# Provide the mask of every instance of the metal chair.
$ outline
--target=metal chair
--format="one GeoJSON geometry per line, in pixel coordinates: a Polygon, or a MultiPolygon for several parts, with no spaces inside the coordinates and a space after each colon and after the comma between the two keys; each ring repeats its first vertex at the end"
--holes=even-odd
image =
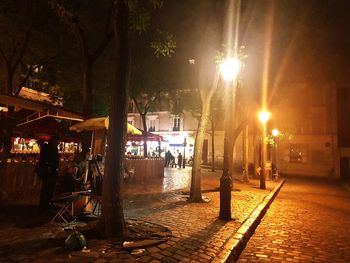
{"type": "Polygon", "coordinates": [[[51,202],[52,203],[60,208],[50,222],[51,223],[52,223],[56,220],[61,220],[65,222],[66,223],[70,223],[75,221],[76,219],[74,215],[73,214],[73,203],[80,198],[80,192],[75,192],[73,193],[67,193],[63,195],[57,196],[52,199],[51,202]]]}

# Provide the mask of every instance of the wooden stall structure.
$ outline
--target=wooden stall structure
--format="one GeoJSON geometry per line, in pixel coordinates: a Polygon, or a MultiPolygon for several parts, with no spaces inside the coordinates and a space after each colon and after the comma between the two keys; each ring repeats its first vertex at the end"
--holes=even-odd
{"type": "MultiPolygon", "coordinates": [[[[66,109],[62,107],[50,104],[45,102],[35,101],[28,99],[15,96],[0,94],[0,105],[14,108],[14,112],[10,115],[6,112],[2,112],[1,124],[4,125],[9,122],[13,128],[14,137],[18,136],[37,139],[41,136],[41,139],[48,138],[53,135],[57,135],[62,137],[68,139],[69,135],[61,130],[58,124],[64,121],[79,121],[83,120],[82,116],[78,113],[66,109]]],[[[27,202],[37,201],[39,195],[41,184],[34,173],[34,167],[35,163],[38,158],[38,149],[33,148],[25,149],[13,149],[10,156],[5,159],[0,160],[0,179],[2,183],[0,185],[0,203],[4,203],[10,200],[21,200],[27,202]]],[[[59,167],[64,167],[66,158],[68,160],[70,152],[61,151],[60,158],[62,163],[59,167]]],[[[67,142],[75,141],[70,139],[67,142]]]]}
{"type": "MultiPolygon", "coordinates": [[[[147,180],[153,178],[162,178],[164,175],[164,163],[163,158],[149,158],[133,157],[129,156],[131,157],[126,157],[126,169],[131,172],[126,171],[128,179],[135,180],[140,180],[138,179],[147,180]]],[[[105,155],[106,136],[108,131],[109,123],[109,117],[101,117],[86,120],[76,124],[69,128],[71,130],[79,132],[84,131],[93,131],[91,143],[91,147],[93,155],[99,154],[103,156],[105,155]]],[[[127,140],[132,140],[134,139],[138,141],[145,137],[144,136],[143,133],[135,127],[128,123],[127,128],[127,140]]],[[[148,134],[150,136],[155,135],[152,137],[158,136],[157,141],[160,136],[153,134],[148,134]]]]}

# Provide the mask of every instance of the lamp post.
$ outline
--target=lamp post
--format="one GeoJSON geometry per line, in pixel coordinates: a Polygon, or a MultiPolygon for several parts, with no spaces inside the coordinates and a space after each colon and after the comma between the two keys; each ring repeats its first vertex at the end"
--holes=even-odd
{"type": "Polygon", "coordinates": [[[272,170],[273,176],[276,181],[278,180],[277,162],[277,136],[279,135],[279,131],[278,129],[274,129],[272,130],[273,142],[273,157],[272,170]]]}
{"type": "Polygon", "coordinates": [[[258,113],[260,114],[258,115],[259,119],[262,124],[262,152],[261,150],[262,165],[260,173],[260,189],[266,189],[266,144],[265,140],[266,134],[266,124],[268,121],[270,117],[270,112],[264,110],[258,113]]]}
{"type": "MultiPolygon", "coordinates": [[[[184,137],[183,147],[184,145],[183,152],[183,168],[185,168],[185,150],[187,143],[186,137],[184,137]]],[[[180,166],[181,169],[181,164],[179,164],[180,166]]]]}
{"type": "MultiPolygon", "coordinates": [[[[233,98],[235,93],[235,89],[234,85],[228,85],[229,88],[233,87],[233,89],[228,91],[225,120],[224,148],[224,152],[223,171],[222,175],[220,179],[220,207],[219,218],[223,220],[231,220],[231,194],[232,172],[232,164],[233,142],[232,136],[233,118],[233,112],[234,107],[233,98]]],[[[222,78],[230,84],[232,84],[236,79],[238,75],[240,68],[240,61],[236,58],[227,58],[220,66],[219,68],[222,78]]]]}

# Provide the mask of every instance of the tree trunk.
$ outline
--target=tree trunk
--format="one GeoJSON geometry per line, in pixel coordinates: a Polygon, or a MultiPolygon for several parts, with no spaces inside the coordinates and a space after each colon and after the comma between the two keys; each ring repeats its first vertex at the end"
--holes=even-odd
{"type": "Polygon", "coordinates": [[[202,202],[201,181],[201,166],[202,148],[204,140],[207,125],[209,116],[210,104],[211,96],[208,96],[203,103],[201,117],[198,130],[196,135],[194,151],[193,163],[191,181],[190,197],[189,202],[202,202]]]}
{"type": "Polygon", "coordinates": [[[212,150],[212,164],[211,171],[214,172],[215,172],[215,127],[214,122],[215,121],[211,120],[211,130],[212,134],[211,138],[212,150]]]}
{"type": "Polygon", "coordinates": [[[90,58],[86,58],[84,59],[83,72],[83,112],[84,118],[91,118],[93,113],[93,106],[92,85],[92,69],[93,65],[90,58]]]}
{"type": "MultiPolygon", "coordinates": [[[[84,119],[88,119],[92,117],[93,115],[92,83],[92,74],[93,64],[91,60],[88,56],[87,53],[85,59],[84,57],[83,74],[83,85],[82,89],[83,105],[83,113],[84,119]]],[[[82,148],[83,152],[86,152],[90,147],[91,142],[90,142],[92,134],[90,131],[84,131],[81,136],[82,144],[82,148]]]]}
{"type": "Polygon", "coordinates": [[[143,144],[143,155],[145,159],[148,155],[147,152],[148,154],[148,149],[147,142],[148,138],[147,134],[147,130],[146,115],[148,113],[143,113],[139,115],[141,115],[141,116],[143,127],[144,132],[143,137],[144,135],[143,144]]]}
{"type": "Polygon", "coordinates": [[[9,157],[10,157],[11,153],[12,143],[13,128],[14,124],[13,123],[10,119],[10,116],[13,115],[14,111],[14,107],[12,106],[8,106],[8,112],[4,113],[4,116],[1,121],[1,129],[3,144],[4,151],[1,157],[3,160],[9,157]]]}
{"type": "MultiPolygon", "coordinates": [[[[2,125],[3,129],[2,134],[3,132],[3,141],[4,153],[3,151],[2,159],[4,159],[10,157],[11,153],[12,143],[11,139],[13,134],[13,124],[11,120],[11,117],[14,113],[14,107],[9,105],[8,106],[8,111],[6,114],[6,120],[2,125]]],[[[11,68],[9,64],[6,68],[6,85],[7,89],[6,91],[9,96],[13,95],[13,80],[14,72],[11,68]]]]}
{"type": "Polygon", "coordinates": [[[7,66],[6,69],[6,78],[7,94],[9,95],[13,95],[13,77],[14,73],[10,66],[7,66]]]}
{"type": "Polygon", "coordinates": [[[260,161],[259,158],[260,154],[259,147],[259,143],[256,134],[254,133],[253,137],[253,141],[254,159],[254,168],[253,175],[255,179],[260,177],[258,173],[260,165],[260,161]]]}
{"type": "Polygon", "coordinates": [[[114,34],[114,45],[115,65],[113,75],[115,84],[112,89],[112,102],[110,116],[108,136],[108,144],[105,168],[105,172],[103,186],[102,219],[106,237],[114,237],[123,238],[125,230],[125,223],[121,193],[121,184],[125,151],[126,122],[127,100],[127,80],[128,58],[128,10],[127,6],[123,0],[115,0],[113,22],[114,34]]]}
{"type": "Polygon", "coordinates": [[[248,124],[247,124],[244,129],[243,134],[243,157],[244,163],[243,180],[245,182],[249,182],[249,147],[248,142],[249,144],[249,139],[248,124]]]}

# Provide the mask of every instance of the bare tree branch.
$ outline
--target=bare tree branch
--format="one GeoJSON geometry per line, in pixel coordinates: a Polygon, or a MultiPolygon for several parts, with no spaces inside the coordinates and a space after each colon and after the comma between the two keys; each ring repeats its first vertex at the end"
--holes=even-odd
{"type": "Polygon", "coordinates": [[[19,54],[17,59],[13,61],[12,67],[14,70],[17,69],[18,64],[19,64],[23,57],[28,44],[30,35],[33,27],[33,22],[32,20],[26,32],[23,40],[22,45],[20,48],[19,54]]]}
{"type": "Polygon", "coordinates": [[[57,54],[51,57],[45,59],[41,59],[38,61],[40,62],[35,65],[31,65],[27,72],[25,77],[21,80],[17,86],[15,93],[16,97],[19,94],[22,88],[26,83],[32,75],[36,69],[40,68],[40,67],[49,65],[50,63],[56,59],[72,50],[76,49],[76,47],[70,47],[72,48],[68,48],[57,54]]]}

